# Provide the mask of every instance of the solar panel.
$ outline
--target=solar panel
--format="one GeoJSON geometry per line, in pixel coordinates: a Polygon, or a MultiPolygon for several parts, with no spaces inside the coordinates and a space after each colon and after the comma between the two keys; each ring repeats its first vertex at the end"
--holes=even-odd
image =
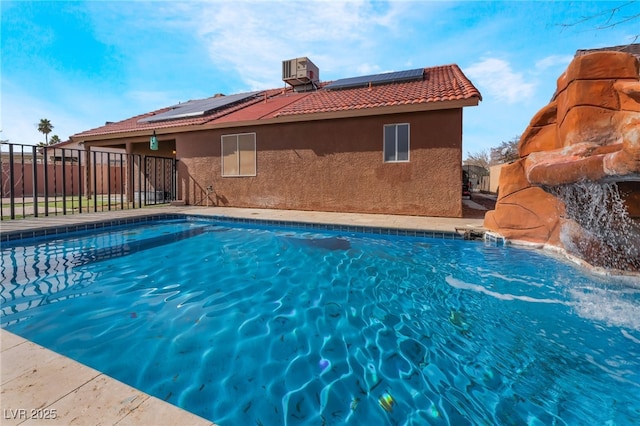
{"type": "Polygon", "coordinates": [[[325,86],[325,89],[331,90],[338,89],[361,87],[366,87],[370,83],[373,85],[389,84],[390,83],[421,80],[423,76],[423,68],[419,68],[417,69],[409,70],[356,77],[348,78],[337,80],[325,86]]]}
{"type": "Polygon", "coordinates": [[[189,101],[181,104],[175,105],[168,111],[138,120],[139,123],[154,122],[184,118],[201,116],[213,112],[231,104],[243,101],[257,95],[261,91],[254,91],[225,96],[221,96],[189,101]]]}

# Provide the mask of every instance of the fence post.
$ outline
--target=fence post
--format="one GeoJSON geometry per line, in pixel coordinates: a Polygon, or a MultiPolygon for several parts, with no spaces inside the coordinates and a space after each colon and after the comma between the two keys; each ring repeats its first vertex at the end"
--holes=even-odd
{"type": "Polygon", "coordinates": [[[123,155],[121,152],[119,155],[120,182],[119,184],[120,190],[120,209],[123,210],[124,208],[124,174],[123,159],[123,155]]]}
{"type": "Polygon", "coordinates": [[[138,200],[138,207],[142,209],[145,188],[143,182],[143,177],[146,173],[146,158],[144,155],[140,155],[138,159],[139,166],[138,169],[138,193],[139,191],[138,200]]]}
{"type": "Polygon", "coordinates": [[[177,159],[172,159],[172,172],[171,170],[172,178],[171,176],[172,182],[172,201],[180,199],[178,197],[177,191],[178,185],[178,177],[177,173],[178,161],[177,159]]]}
{"type": "Polygon", "coordinates": [[[48,206],[49,196],[48,198],[49,191],[49,187],[48,174],[49,168],[47,162],[47,154],[48,148],[43,146],[43,161],[44,183],[44,189],[45,211],[45,216],[49,215],[48,206]]]}
{"type": "Polygon", "coordinates": [[[24,148],[22,145],[20,150],[21,166],[21,180],[20,178],[21,186],[21,190],[22,210],[22,218],[26,217],[25,200],[25,167],[24,148]]]}
{"type": "Polygon", "coordinates": [[[93,163],[92,161],[93,167],[93,192],[94,208],[94,212],[97,212],[97,169],[96,164],[97,158],[96,151],[92,152],[93,163]]]}
{"type": "MultiPolygon", "coordinates": [[[[84,147],[86,163],[85,170],[85,180],[86,196],[87,200],[91,200],[92,196],[91,175],[93,171],[93,168],[91,160],[91,154],[90,147],[86,146],[84,147]]],[[[86,209],[90,212],[89,202],[86,209]]]]}
{"type": "Polygon", "coordinates": [[[66,177],[65,150],[64,147],[61,151],[62,174],[62,201],[63,215],[67,215],[66,208],[66,177]]]}
{"type": "Polygon", "coordinates": [[[38,217],[38,182],[37,165],[38,167],[37,160],[37,146],[33,146],[32,151],[32,173],[33,199],[34,217],[38,217]]]}
{"type": "Polygon", "coordinates": [[[10,172],[9,180],[10,210],[10,215],[11,219],[15,219],[15,200],[14,177],[14,158],[13,145],[9,145],[9,174],[10,172]]]}
{"type": "Polygon", "coordinates": [[[78,159],[78,204],[79,202],[78,209],[78,213],[81,214],[82,212],[82,206],[83,202],[82,193],[82,155],[83,151],[79,150],[77,151],[78,159]]]}

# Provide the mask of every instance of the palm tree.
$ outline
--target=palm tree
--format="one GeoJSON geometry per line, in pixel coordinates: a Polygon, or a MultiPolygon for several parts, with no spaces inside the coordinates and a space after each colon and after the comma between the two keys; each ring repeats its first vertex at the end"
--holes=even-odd
{"type": "Polygon", "coordinates": [[[38,125],[38,131],[44,134],[45,136],[46,145],[48,145],[48,135],[52,130],[54,126],[51,124],[50,120],[46,119],[42,118],[44,119],[41,119],[38,125]]]}
{"type": "Polygon", "coordinates": [[[61,142],[59,136],[54,134],[51,139],[50,141],[50,145],[54,145],[61,142]]]}

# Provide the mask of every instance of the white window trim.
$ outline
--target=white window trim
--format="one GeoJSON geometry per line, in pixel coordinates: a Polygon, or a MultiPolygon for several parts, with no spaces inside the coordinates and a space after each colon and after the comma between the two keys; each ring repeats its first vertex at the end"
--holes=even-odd
{"type": "Polygon", "coordinates": [[[411,153],[410,144],[411,144],[410,140],[411,138],[410,123],[395,123],[391,124],[385,124],[383,127],[383,148],[382,153],[383,159],[383,163],[403,163],[410,162],[410,151],[411,153]],[[401,125],[406,125],[408,130],[407,139],[407,160],[386,160],[385,157],[385,133],[385,129],[390,126],[395,126],[395,156],[397,159],[398,149],[398,126],[403,126],[401,125]]]}
{"type": "MultiPolygon", "coordinates": [[[[238,177],[253,177],[257,175],[257,149],[256,132],[247,133],[227,134],[221,135],[220,143],[221,151],[220,162],[221,160],[221,173],[222,177],[227,177],[231,178],[238,177]],[[243,136],[246,135],[253,135],[253,141],[254,145],[253,149],[254,159],[254,170],[255,170],[253,174],[225,174],[224,167],[224,153],[223,138],[225,137],[236,136],[236,149],[239,154],[239,149],[237,145],[238,144],[239,136],[243,136]]],[[[240,166],[239,162],[240,160],[238,155],[238,160],[237,168],[239,172],[240,166]]]]}

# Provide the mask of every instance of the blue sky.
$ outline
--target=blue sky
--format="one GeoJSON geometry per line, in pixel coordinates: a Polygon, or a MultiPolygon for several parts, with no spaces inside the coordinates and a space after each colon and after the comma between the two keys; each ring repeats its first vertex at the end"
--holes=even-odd
{"type": "Polygon", "coordinates": [[[640,19],[621,22],[626,18],[640,13],[640,2],[545,2],[343,1],[211,1],[207,2],[153,1],[1,1],[1,83],[0,138],[14,143],[35,144],[45,139],[36,129],[41,118],[48,118],[54,126],[53,133],[65,140],[72,134],[191,99],[285,86],[281,79],[281,61],[307,55],[319,68],[322,81],[375,73],[457,63],[480,90],[484,99],[479,106],[464,109],[463,155],[487,150],[522,133],[535,113],[547,103],[554,92],[556,79],[564,71],[576,50],[640,42],[640,19]]]}

